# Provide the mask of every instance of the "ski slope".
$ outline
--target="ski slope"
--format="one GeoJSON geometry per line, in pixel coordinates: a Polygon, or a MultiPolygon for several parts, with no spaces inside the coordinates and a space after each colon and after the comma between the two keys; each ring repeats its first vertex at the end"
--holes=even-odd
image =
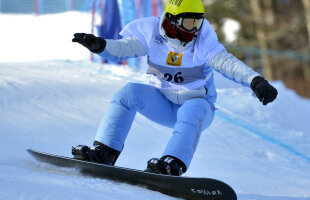
{"type": "MultiPolygon", "coordinates": [[[[117,66],[92,63],[86,60],[89,56],[88,52],[71,42],[72,32],[87,31],[87,15],[73,12],[39,17],[30,16],[0,15],[0,20],[6,40],[1,37],[0,56],[0,200],[32,199],[61,199],[95,199],[118,200],[160,199],[167,200],[176,199],[166,195],[141,188],[111,181],[81,176],[77,171],[55,167],[37,162],[25,150],[29,148],[60,155],[71,156],[71,146],[82,144],[90,145],[93,141],[98,126],[114,93],[129,81],[143,82],[145,78],[141,72],[135,72],[125,66],[117,66]],[[28,40],[24,42],[20,37],[21,52],[12,47],[13,37],[19,29],[2,23],[9,21],[23,21],[28,40]],[[51,22],[58,18],[58,28],[51,22]],[[86,23],[68,23],[82,20],[86,23]],[[29,41],[33,41],[33,46],[28,46],[29,41]]],[[[216,83],[218,87],[218,100],[216,104],[218,110],[211,126],[202,134],[198,148],[188,172],[184,176],[216,178],[229,184],[236,190],[239,200],[310,200],[310,127],[308,117],[310,110],[310,100],[298,96],[294,91],[287,89],[280,80],[272,83],[279,91],[278,99],[272,104],[263,107],[252,95],[251,90],[234,83],[216,73],[216,83]]],[[[172,130],[154,123],[138,114],[131,129],[123,151],[116,164],[119,166],[144,170],[148,159],[161,156],[172,130]]]]}

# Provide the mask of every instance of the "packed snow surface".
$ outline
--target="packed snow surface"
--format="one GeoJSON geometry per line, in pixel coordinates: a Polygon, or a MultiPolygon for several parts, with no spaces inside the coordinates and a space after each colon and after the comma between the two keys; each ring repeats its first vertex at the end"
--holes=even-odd
{"type": "MultiPolygon", "coordinates": [[[[76,44],[70,43],[73,32],[89,32],[88,25],[89,15],[71,12],[62,14],[36,17],[27,15],[0,15],[1,34],[6,35],[0,37],[0,180],[0,199],[10,200],[25,199],[64,199],[104,199],[109,200],[176,199],[166,195],[131,185],[83,176],[75,170],[60,168],[37,162],[25,151],[30,148],[50,153],[71,157],[71,147],[78,144],[91,145],[101,119],[105,112],[114,93],[129,81],[144,82],[145,78],[142,72],[135,71],[126,66],[121,66],[93,63],[86,60],[89,56],[88,52],[76,44]],[[22,24],[25,28],[8,27],[15,20],[22,24]],[[54,18],[58,22],[58,27],[51,28],[54,18]],[[15,34],[23,38],[14,39],[15,34]]],[[[184,176],[216,178],[225,182],[234,188],[240,200],[310,200],[310,125],[309,121],[310,101],[297,95],[294,91],[287,89],[280,80],[272,83],[279,91],[278,98],[274,103],[264,106],[253,96],[251,90],[228,80],[216,73],[216,81],[218,96],[216,116],[211,126],[202,134],[199,145],[189,170],[184,176]]],[[[131,129],[123,151],[116,164],[123,167],[144,170],[149,158],[160,157],[173,130],[154,123],[138,113],[131,129]]]]}

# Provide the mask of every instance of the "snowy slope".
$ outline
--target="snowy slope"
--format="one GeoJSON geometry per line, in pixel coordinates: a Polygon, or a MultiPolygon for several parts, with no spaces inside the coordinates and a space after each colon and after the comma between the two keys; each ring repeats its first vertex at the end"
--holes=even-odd
{"type": "MultiPolygon", "coordinates": [[[[143,81],[141,74],[135,73],[126,67],[96,64],[85,61],[63,61],[59,55],[66,55],[67,51],[69,60],[78,60],[79,56],[88,57],[87,50],[69,54],[71,48],[76,49],[70,42],[68,29],[69,44],[65,43],[62,49],[57,47],[57,40],[51,46],[55,52],[41,44],[35,44],[48,51],[50,61],[45,61],[19,62],[0,62],[0,195],[0,199],[106,199],[110,200],[129,199],[175,199],[168,196],[130,185],[81,176],[78,172],[42,164],[32,159],[25,150],[29,148],[70,157],[71,146],[79,144],[91,144],[100,121],[106,110],[113,93],[129,81],[143,81]]],[[[191,166],[185,176],[208,177],[219,179],[229,184],[236,190],[239,200],[310,200],[310,125],[308,121],[310,110],[310,100],[299,97],[296,93],[287,89],[280,81],[272,83],[279,91],[279,96],[276,102],[265,107],[250,95],[252,91],[216,75],[218,90],[217,112],[213,124],[203,133],[196,153],[191,166]]],[[[171,129],[160,126],[139,115],[137,115],[117,165],[141,170],[145,169],[146,163],[150,158],[160,156],[171,134],[171,129]]],[[[77,19],[76,13],[61,14],[64,22],[77,19]]],[[[1,56],[11,47],[7,39],[0,48],[1,56]]],[[[0,24],[2,18],[10,19],[19,17],[20,21],[24,16],[14,16],[0,15],[0,24]]],[[[27,61],[20,54],[16,54],[16,61],[27,61]]],[[[31,48],[23,54],[32,54],[32,50],[40,55],[39,51],[31,48]]],[[[50,18],[46,16],[47,21],[41,18],[43,28],[50,18]]],[[[14,58],[14,53],[7,52],[8,58],[14,58]]],[[[13,61],[1,57],[0,61],[13,61]]],[[[24,23],[33,24],[31,20],[24,23]]],[[[35,30],[35,26],[29,28],[35,30]]]]}
{"type": "MultiPolygon", "coordinates": [[[[98,125],[114,92],[127,82],[120,74],[116,74],[111,69],[126,70],[116,66],[103,66],[86,62],[74,62],[51,61],[47,62],[19,63],[0,63],[0,104],[1,114],[0,119],[1,147],[0,170],[0,199],[66,199],[70,198],[77,199],[89,198],[94,199],[103,195],[110,199],[172,199],[167,196],[123,184],[79,176],[77,172],[39,164],[28,155],[25,150],[31,148],[51,153],[70,156],[70,149],[72,145],[81,144],[91,144],[98,125]]],[[[306,119],[310,106],[310,101],[301,98],[285,88],[281,83],[275,83],[280,92],[279,100],[272,105],[265,107],[261,106],[250,94],[248,90],[241,87],[233,88],[219,89],[218,111],[213,124],[202,136],[196,155],[189,170],[185,175],[217,178],[230,184],[237,192],[240,199],[274,199],[266,196],[283,196],[279,199],[293,199],[310,196],[310,161],[306,158],[310,155],[309,146],[309,126],[306,119]]],[[[123,152],[116,165],[144,170],[148,158],[160,156],[172,130],[153,123],[138,114],[131,130],[123,152]]],[[[131,75],[129,79],[136,79],[131,75]]]]}

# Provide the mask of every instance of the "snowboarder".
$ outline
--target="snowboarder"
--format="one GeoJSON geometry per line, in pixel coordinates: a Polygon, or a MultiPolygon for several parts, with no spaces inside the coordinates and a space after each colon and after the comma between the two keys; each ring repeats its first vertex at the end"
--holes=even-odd
{"type": "Polygon", "coordinates": [[[75,33],[72,41],[78,43],[107,60],[120,61],[130,57],[147,56],[149,68],[147,72],[150,76],[149,84],[129,83],[115,94],[95,136],[95,140],[92,147],[81,145],[72,148],[72,153],[76,159],[98,162],[113,166],[123,148],[126,138],[137,111],[138,112],[155,122],[165,126],[173,128],[173,133],[161,158],[153,158],[147,162],[147,172],[179,176],[188,169],[196,149],[202,131],[209,127],[213,119],[215,110],[214,104],[217,96],[213,75],[213,69],[232,80],[251,88],[264,106],[275,100],[278,91],[264,79],[262,75],[255,72],[241,61],[226,51],[224,47],[219,41],[208,20],[204,19],[204,6],[201,0],[169,0],[161,18],[152,17],[135,20],[126,26],[120,33],[124,39],[110,40],[83,33],[75,33]]]}

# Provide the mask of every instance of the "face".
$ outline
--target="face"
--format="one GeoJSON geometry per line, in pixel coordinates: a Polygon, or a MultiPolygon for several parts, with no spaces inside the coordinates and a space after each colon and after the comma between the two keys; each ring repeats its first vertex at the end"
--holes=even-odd
{"type": "Polygon", "coordinates": [[[166,13],[163,20],[162,25],[163,28],[166,34],[169,38],[177,39],[181,41],[182,42],[187,42],[187,43],[193,40],[197,35],[196,33],[201,29],[203,22],[204,19],[202,14],[194,15],[196,14],[189,14],[188,16],[184,15],[176,16],[169,14],[171,13],[166,13]]]}

